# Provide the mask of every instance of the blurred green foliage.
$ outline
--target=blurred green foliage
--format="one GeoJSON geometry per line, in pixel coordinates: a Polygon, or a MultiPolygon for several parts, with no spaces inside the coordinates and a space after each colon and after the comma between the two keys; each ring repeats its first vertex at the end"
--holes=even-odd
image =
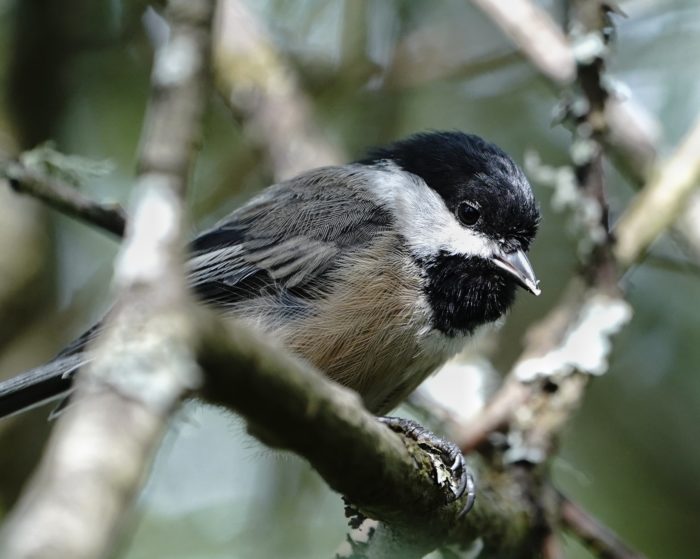
{"type": "MultiPolygon", "coordinates": [[[[566,165],[569,133],[549,124],[558,93],[545,83],[491,23],[465,0],[388,0],[248,0],[248,5],[267,24],[272,40],[299,75],[321,129],[354,159],[367,147],[423,129],[458,128],[482,135],[498,143],[521,162],[526,149],[536,150],[546,164],[566,165]]],[[[696,270],[671,271],[646,263],[622,280],[636,314],[616,342],[610,373],[594,381],[584,405],[565,434],[554,472],[560,487],[650,558],[695,558],[700,547],[700,446],[693,434],[700,423],[700,284],[696,270]]],[[[0,142],[28,147],[51,138],[62,151],[114,162],[115,172],[84,185],[86,194],[102,200],[128,201],[153,52],[142,21],[143,2],[70,0],[0,0],[0,79],[3,97],[0,109],[0,142]]],[[[251,440],[232,415],[189,404],[171,431],[141,502],[135,538],[122,547],[125,558],[328,557],[345,534],[341,503],[299,459],[269,453],[251,440]]],[[[700,109],[700,4],[694,0],[633,0],[621,3],[629,18],[618,20],[616,45],[609,61],[610,74],[628,86],[627,95],[657,117],[663,128],[662,152],[672,149],[700,109]]],[[[36,321],[51,324],[53,349],[70,340],[109,305],[110,262],[117,248],[112,238],[55,215],[50,230],[56,265],[45,284],[55,291],[55,302],[38,314],[36,321]]],[[[218,96],[212,95],[204,144],[192,184],[192,222],[205,227],[269,181],[264,154],[248,139],[218,96]]],[[[566,217],[550,211],[550,190],[535,184],[545,218],[531,257],[544,286],[542,298],[520,298],[504,330],[496,364],[503,370],[517,356],[523,330],[555,303],[576,265],[573,241],[564,234],[566,217]]],[[[611,167],[608,172],[613,219],[634,192],[611,167]]],[[[41,362],[48,354],[27,344],[6,375],[41,362]]],[[[667,239],[654,247],[656,252],[682,261],[682,253],[667,239]]],[[[589,557],[578,545],[567,545],[567,557],[589,557]]],[[[562,11],[559,2],[542,2],[558,17],[562,11]]],[[[3,470],[0,480],[16,479],[3,470]]]]}

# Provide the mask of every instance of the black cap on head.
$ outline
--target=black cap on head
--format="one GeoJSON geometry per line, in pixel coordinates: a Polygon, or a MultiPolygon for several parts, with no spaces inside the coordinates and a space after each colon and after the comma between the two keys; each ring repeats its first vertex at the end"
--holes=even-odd
{"type": "Polygon", "coordinates": [[[529,183],[518,165],[500,148],[475,135],[454,131],[436,131],[417,134],[388,146],[371,150],[360,163],[375,164],[389,159],[404,170],[421,177],[428,186],[440,195],[451,212],[456,213],[460,204],[466,201],[477,205],[483,217],[473,228],[496,240],[501,240],[507,245],[526,250],[534,237],[539,219],[539,212],[529,183]]]}

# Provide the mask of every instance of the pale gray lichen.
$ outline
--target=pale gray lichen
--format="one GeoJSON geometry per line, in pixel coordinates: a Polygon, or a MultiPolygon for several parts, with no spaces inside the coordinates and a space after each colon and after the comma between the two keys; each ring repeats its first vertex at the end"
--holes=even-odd
{"type": "Polygon", "coordinates": [[[586,165],[590,163],[598,152],[598,144],[594,140],[590,139],[591,133],[585,128],[590,128],[590,126],[584,123],[583,123],[576,128],[580,138],[573,142],[570,148],[570,155],[573,163],[578,166],[586,165]]]}
{"type": "Polygon", "coordinates": [[[633,97],[631,88],[627,84],[608,73],[603,73],[601,76],[601,87],[607,92],[610,97],[620,101],[628,101],[633,97]]]}
{"type": "MultiPolygon", "coordinates": [[[[137,340],[128,333],[117,332],[107,344],[97,349],[92,367],[92,378],[113,386],[120,394],[136,401],[142,402],[151,409],[166,412],[175,404],[185,390],[194,390],[200,387],[202,382],[202,375],[194,355],[178,336],[170,337],[157,334],[146,333],[137,340]],[[121,343],[122,351],[115,350],[121,343]],[[121,337],[130,338],[122,341],[121,337]]],[[[173,325],[171,321],[160,328],[161,332],[173,325]]]]}
{"type": "Polygon", "coordinates": [[[594,292],[586,301],[579,313],[577,319],[566,332],[562,340],[557,346],[541,356],[526,358],[515,366],[515,375],[522,382],[530,382],[544,377],[567,375],[575,371],[596,375],[601,375],[608,370],[608,356],[612,348],[611,339],[632,317],[632,309],[626,301],[600,292],[594,292]]]}
{"type": "Polygon", "coordinates": [[[511,430],[507,435],[508,448],[503,456],[505,464],[512,464],[520,462],[526,462],[530,464],[538,464],[542,463],[547,459],[547,455],[544,449],[536,446],[526,444],[522,432],[515,430],[511,430]]]}
{"type": "Polygon", "coordinates": [[[198,72],[202,63],[196,42],[191,36],[178,36],[156,51],[153,76],[154,82],[163,87],[172,87],[183,83],[198,72]]]}
{"type": "Polygon", "coordinates": [[[133,216],[129,227],[136,233],[128,236],[115,264],[115,283],[122,286],[132,283],[156,281],[169,273],[168,266],[170,262],[170,254],[168,250],[178,246],[181,214],[177,197],[170,187],[169,178],[155,173],[140,176],[136,191],[139,197],[132,210],[133,216]]]}
{"type": "MultiPolygon", "coordinates": [[[[91,179],[107,175],[114,171],[115,165],[110,160],[95,160],[80,156],[66,154],[56,150],[54,142],[49,141],[41,144],[31,150],[23,152],[20,157],[21,164],[27,169],[61,179],[70,184],[77,187],[91,179]]],[[[7,174],[12,178],[11,173],[7,174]]]]}
{"type": "MultiPolygon", "coordinates": [[[[580,259],[584,260],[594,248],[606,241],[606,232],[601,222],[602,209],[597,201],[585,195],[578,185],[573,167],[569,166],[555,167],[544,165],[536,152],[529,151],[525,156],[525,168],[534,181],[554,189],[551,203],[553,210],[559,213],[566,211],[572,215],[567,224],[568,233],[577,240],[577,252],[580,259]]],[[[590,157],[592,147],[588,141],[577,141],[572,147],[572,158],[580,160],[590,157]]]]}
{"type": "Polygon", "coordinates": [[[438,402],[454,416],[465,422],[473,420],[484,409],[492,380],[497,374],[491,363],[483,357],[475,357],[468,361],[458,358],[450,360],[434,375],[427,379],[421,388],[432,399],[438,402]]]}
{"type": "Polygon", "coordinates": [[[602,35],[598,32],[591,32],[578,35],[574,41],[572,47],[574,57],[579,64],[587,65],[591,64],[597,59],[604,58],[608,52],[608,48],[602,35]]]}

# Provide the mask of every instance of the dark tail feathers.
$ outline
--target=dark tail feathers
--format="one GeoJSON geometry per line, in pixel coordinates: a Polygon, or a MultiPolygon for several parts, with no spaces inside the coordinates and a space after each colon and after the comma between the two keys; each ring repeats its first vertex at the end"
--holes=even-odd
{"type": "Polygon", "coordinates": [[[0,419],[31,408],[46,402],[60,398],[68,394],[72,389],[72,376],[85,361],[85,356],[80,353],[60,357],[49,363],[4,381],[0,383],[0,419]]]}

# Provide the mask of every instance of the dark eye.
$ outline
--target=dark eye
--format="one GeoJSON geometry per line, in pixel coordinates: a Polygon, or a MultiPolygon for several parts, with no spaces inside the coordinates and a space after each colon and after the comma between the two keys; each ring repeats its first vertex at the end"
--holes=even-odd
{"type": "Polygon", "coordinates": [[[472,226],[476,224],[480,217],[480,209],[474,204],[468,201],[464,201],[459,204],[456,214],[459,220],[464,226],[472,226]]]}

